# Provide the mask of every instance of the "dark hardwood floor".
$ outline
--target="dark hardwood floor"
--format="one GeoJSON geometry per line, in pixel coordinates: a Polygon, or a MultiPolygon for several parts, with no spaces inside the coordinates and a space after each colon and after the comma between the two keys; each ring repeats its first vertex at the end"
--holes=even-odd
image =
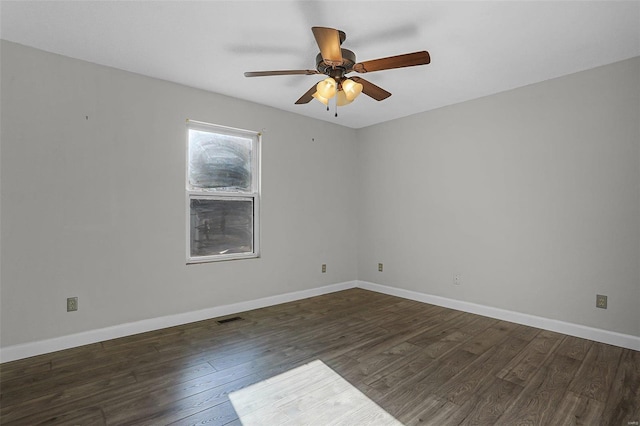
{"type": "Polygon", "coordinates": [[[327,365],[403,424],[454,425],[556,425],[575,424],[629,426],[640,422],[640,352],[359,289],[354,289],[237,314],[243,319],[220,324],[215,319],[112,340],[0,365],[0,421],[3,425],[70,424],[153,425],[176,424],[241,424],[227,394],[318,359],[327,365]]]}

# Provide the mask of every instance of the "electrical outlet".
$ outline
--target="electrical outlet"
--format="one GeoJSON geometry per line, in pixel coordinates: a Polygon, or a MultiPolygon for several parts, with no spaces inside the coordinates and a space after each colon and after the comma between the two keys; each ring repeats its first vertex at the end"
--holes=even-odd
{"type": "Polygon", "coordinates": [[[461,275],[459,274],[454,274],[453,281],[454,285],[460,285],[462,281],[461,275]]]}
{"type": "Polygon", "coordinates": [[[78,310],[78,297],[69,297],[71,298],[67,298],[67,312],[76,311],[78,310]]]}
{"type": "Polygon", "coordinates": [[[379,272],[383,272],[383,263],[378,263],[378,270],[379,272]]]}
{"type": "Polygon", "coordinates": [[[322,264],[322,268],[321,269],[322,273],[326,273],[326,264],[322,264]]]}
{"type": "Polygon", "coordinates": [[[598,308],[607,309],[607,296],[605,295],[596,295],[596,307],[598,308]]]}

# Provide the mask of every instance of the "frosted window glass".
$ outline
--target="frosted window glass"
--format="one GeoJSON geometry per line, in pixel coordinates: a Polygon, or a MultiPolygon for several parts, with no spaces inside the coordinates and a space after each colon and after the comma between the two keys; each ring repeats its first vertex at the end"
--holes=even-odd
{"type": "Polygon", "coordinates": [[[189,182],[192,187],[199,188],[240,191],[247,192],[252,190],[251,160],[252,144],[252,139],[248,138],[204,131],[189,129],[189,182]]]}
{"type": "Polygon", "coordinates": [[[246,259],[259,257],[260,249],[259,215],[260,209],[259,179],[260,175],[260,133],[202,122],[187,120],[186,190],[187,194],[186,212],[187,224],[186,247],[187,264],[238,259],[246,259]]]}
{"type": "Polygon", "coordinates": [[[190,205],[191,221],[191,234],[190,248],[191,256],[202,256],[221,255],[239,253],[251,253],[253,249],[253,224],[254,204],[252,199],[191,199],[190,205]]]}

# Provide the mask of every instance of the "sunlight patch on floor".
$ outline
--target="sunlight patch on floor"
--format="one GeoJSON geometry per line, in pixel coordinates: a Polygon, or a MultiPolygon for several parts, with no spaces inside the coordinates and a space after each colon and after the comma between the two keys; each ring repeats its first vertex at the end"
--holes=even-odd
{"type": "Polygon", "coordinates": [[[269,424],[278,425],[402,425],[398,421],[321,361],[316,360],[240,390],[230,393],[229,397],[240,420],[244,426],[269,424]]]}

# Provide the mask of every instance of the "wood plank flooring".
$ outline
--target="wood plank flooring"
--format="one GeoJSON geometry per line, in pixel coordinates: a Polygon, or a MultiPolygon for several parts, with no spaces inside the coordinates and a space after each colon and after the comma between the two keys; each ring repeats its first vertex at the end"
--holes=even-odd
{"type": "MultiPolygon", "coordinates": [[[[346,389],[356,390],[405,425],[604,425],[621,426],[638,425],[640,420],[640,352],[359,289],[353,289],[238,314],[241,320],[220,324],[214,319],[98,343],[0,365],[0,423],[4,425],[83,425],[252,424],[284,424],[275,407],[311,414],[310,424],[354,424],[343,407],[346,389]],[[269,398],[261,402],[244,396],[250,407],[271,408],[266,418],[250,413],[240,419],[237,411],[246,410],[231,401],[253,385],[282,381],[273,378],[302,366],[315,365],[319,360],[347,382],[335,382],[317,377],[319,386],[334,396],[323,400],[311,394],[311,387],[297,380],[268,394],[269,398]]],[[[369,408],[352,410],[362,414],[362,423],[374,424],[385,415],[369,408]]]]}

